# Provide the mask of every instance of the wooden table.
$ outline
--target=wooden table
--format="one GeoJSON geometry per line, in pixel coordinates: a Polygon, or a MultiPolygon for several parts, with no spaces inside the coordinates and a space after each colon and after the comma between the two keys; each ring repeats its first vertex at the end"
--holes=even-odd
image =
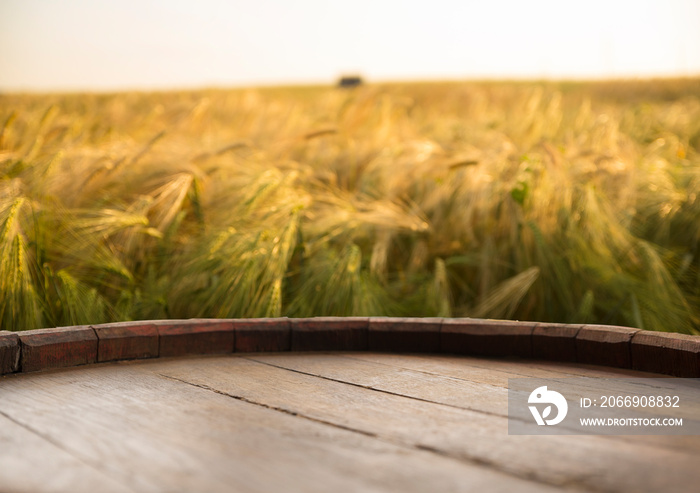
{"type": "Polygon", "coordinates": [[[18,373],[0,378],[0,492],[160,491],[167,492],[421,491],[430,492],[469,491],[546,491],[559,490],[653,492],[696,491],[700,480],[700,436],[511,436],[507,430],[507,386],[509,377],[650,376],[640,372],[578,364],[437,355],[358,353],[293,353],[286,352],[125,361],[34,373],[18,373]]]}

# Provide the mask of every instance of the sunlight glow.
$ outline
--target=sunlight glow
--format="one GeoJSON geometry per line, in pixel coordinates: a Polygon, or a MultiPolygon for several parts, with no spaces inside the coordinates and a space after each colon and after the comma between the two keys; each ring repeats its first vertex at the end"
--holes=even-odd
{"type": "Polygon", "coordinates": [[[700,74],[700,2],[689,0],[591,0],[587,2],[552,0],[495,0],[487,2],[470,0],[358,0],[348,1],[326,0],[191,1],[179,0],[66,0],[59,2],[44,0],[1,0],[0,13],[0,89],[12,90],[162,88],[296,83],[330,83],[342,73],[358,73],[370,80],[493,78],[606,78],[662,76],[691,76],[700,74]]]}

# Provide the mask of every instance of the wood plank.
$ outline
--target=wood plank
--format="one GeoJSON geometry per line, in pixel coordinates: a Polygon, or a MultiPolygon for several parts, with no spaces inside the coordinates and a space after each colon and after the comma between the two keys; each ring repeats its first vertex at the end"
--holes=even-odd
{"type": "MultiPolygon", "coordinates": [[[[382,364],[385,354],[368,353],[362,360],[335,353],[327,354],[310,354],[300,358],[298,354],[279,355],[275,354],[252,355],[249,359],[282,368],[364,387],[428,401],[486,413],[507,416],[508,400],[507,385],[493,385],[476,380],[460,379],[403,368],[398,368],[382,364]]],[[[463,358],[453,358],[458,361],[463,358]]]]}
{"type": "Polygon", "coordinates": [[[27,331],[19,333],[21,347],[20,366],[22,372],[29,372],[53,368],[68,367],[95,363],[97,359],[98,345],[98,340],[94,330],[88,326],[74,326],[27,331]]]}
{"type": "Polygon", "coordinates": [[[93,465],[86,463],[61,447],[0,413],[0,491],[18,493],[53,492],[58,493],[71,491],[130,492],[135,491],[93,465]]]}
{"type": "Polygon", "coordinates": [[[586,325],[577,332],[576,339],[576,360],[580,362],[623,368],[631,368],[631,347],[630,343],[632,336],[640,330],[624,327],[597,325],[586,325]]]}
{"type": "MultiPolygon", "coordinates": [[[[560,364],[543,361],[509,361],[478,358],[462,358],[446,356],[406,355],[378,355],[370,353],[344,353],[339,356],[348,359],[353,359],[380,365],[385,365],[435,376],[480,383],[489,386],[508,388],[508,378],[576,378],[595,379],[606,378],[609,390],[627,390],[628,387],[618,385],[612,378],[650,378],[658,381],[658,385],[648,385],[652,389],[667,388],[666,382],[667,375],[652,374],[624,369],[608,369],[595,366],[564,363],[560,364]]],[[[598,388],[597,382],[592,388],[598,388]]],[[[580,384],[586,386],[585,381],[580,384]]]]}
{"type": "MultiPolygon", "coordinates": [[[[448,357],[440,359],[441,369],[437,372],[426,372],[410,366],[421,368],[421,362],[433,363],[433,357],[422,355],[407,356],[404,368],[385,364],[388,355],[367,353],[358,358],[353,354],[310,354],[302,359],[297,355],[272,354],[255,356],[250,359],[282,368],[416,399],[507,417],[508,413],[508,379],[520,376],[505,371],[470,368],[465,371],[464,364],[469,362],[471,358],[448,357]],[[448,372],[453,376],[443,376],[448,372]]],[[[604,436],[604,440],[623,441],[663,447],[700,455],[700,437],[690,436],[628,436],[604,436]]],[[[694,403],[684,400],[684,408],[676,410],[666,410],[666,415],[674,411],[673,416],[691,419],[696,419],[699,412],[697,398],[694,403]]],[[[589,387],[582,381],[580,390],[572,389],[566,394],[568,398],[574,400],[587,396],[586,388],[599,388],[600,379],[596,379],[589,387]]],[[[606,384],[612,394],[628,391],[628,388],[607,380],[606,384]]],[[[659,386],[649,387],[650,395],[663,386],[667,379],[653,379],[659,382],[659,386]]],[[[655,417],[659,414],[653,407],[637,411],[655,417]]]]}
{"type": "MultiPolygon", "coordinates": [[[[496,360],[472,357],[468,358],[457,358],[448,356],[402,355],[382,355],[378,360],[376,355],[368,353],[344,353],[343,357],[393,366],[441,376],[507,388],[509,378],[555,378],[584,377],[588,379],[606,379],[608,388],[613,391],[628,391],[628,387],[620,385],[610,378],[641,378],[658,380],[658,385],[649,385],[650,390],[667,389],[666,380],[669,376],[615,368],[605,368],[593,365],[569,363],[557,363],[546,361],[518,361],[496,360]]],[[[677,441],[687,442],[692,450],[700,447],[697,437],[667,437],[675,447],[677,441]]],[[[696,417],[694,409],[684,407],[677,416],[696,417]]],[[[663,442],[665,437],[647,437],[643,439],[658,443],[663,442]]],[[[599,383],[592,382],[588,387],[585,382],[578,382],[585,388],[599,388],[599,383]]],[[[638,410],[655,414],[654,408],[638,410]]],[[[642,439],[641,435],[634,439],[642,439]]],[[[579,397],[584,395],[575,394],[579,397]]],[[[628,436],[627,440],[633,439],[628,436]]]]}
{"type": "Polygon", "coordinates": [[[16,333],[0,330],[0,375],[11,373],[18,371],[19,366],[20,352],[19,337],[16,333]]]}
{"type": "MultiPolygon", "coordinates": [[[[527,377],[542,378],[589,377],[593,378],[612,377],[669,378],[665,375],[662,375],[621,368],[605,367],[587,364],[516,359],[496,359],[477,357],[460,358],[461,364],[456,366],[452,364],[456,356],[444,355],[432,355],[428,356],[412,354],[388,354],[382,356],[382,363],[461,378],[465,375],[470,375],[478,369],[489,370],[480,372],[485,379],[485,383],[491,382],[490,377],[495,377],[507,386],[507,378],[527,377]]],[[[374,356],[369,353],[355,352],[357,353],[343,353],[344,357],[374,361],[374,356]]]]}
{"type": "Polygon", "coordinates": [[[291,348],[291,328],[289,319],[285,318],[247,319],[237,319],[233,320],[235,331],[235,352],[240,352],[289,351],[291,348]]]}
{"type": "Polygon", "coordinates": [[[289,319],[291,328],[291,351],[365,351],[368,347],[368,335],[369,317],[315,317],[313,318],[295,318],[289,319]]]}
{"type": "Polygon", "coordinates": [[[631,344],[632,367],[641,370],[659,372],[679,376],[695,378],[700,377],[700,338],[688,335],[641,331],[634,334],[631,344]]]}
{"type": "Polygon", "coordinates": [[[169,357],[187,355],[233,353],[235,345],[234,321],[227,320],[187,319],[189,320],[168,320],[152,321],[157,328],[159,339],[159,351],[160,357],[169,357]]]}
{"type": "Polygon", "coordinates": [[[499,320],[465,319],[444,319],[441,328],[441,349],[443,353],[448,353],[469,355],[502,356],[510,357],[515,356],[528,358],[532,356],[532,334],[537,322],[523,322],[499,320]]]}
{"type": "Polygon", "coordinates": [[[532,335],[532,354],[533,358],[559,361],[565,361],[572,362],[576,361],[576,336],[583,325],[562,324],[550,323],[539,323],[534,329],[532,335]]]}
{"type": "MultiPolygon", "coordinates": [[[[28,441],[22,431],[30,427],[80,461],[137,491],[298,491],[303,492],[354,491],[550,491],[545,485],[498,472],[489,468],[373,437],[372,433],[352,431],[318,418],[294,416],[283,402],[279,408],[235,398],[174,379],[216,368],[223,369],[226,380],[235,387],[240,377],[254,387],[265,388],[270,367],[232,356],[227,357],[112,363],[79,369],[6,377],[0,380],[0,410],[22,426],[2,427],[9,443],[21,443],[21,454],[35,452],[33,459],[21,455],[21,471],[50,463],[62,455],[28,441]],[[238,371],[249,369],[243,378],[238,371]]],[[[85,469],[64,460],[56,463],[65,467],[60,485],[69,484],[63,491],[118,491],[107,483],[100,487],[79,482],[85,469]]],[[[0,489],[16,484],[14,471],[0,467],[0,489]]],[[[28,491],[52,491],[50,487],[30,478],[28,491]]],[[[302,387],[286,391],[307,399],[302,387]]],[[[284,375],[298,376],[286,370],[284,375]]],[[[251,401],[259,401],[253,392],[251,401]]]]}
{"type": "Polygon", "coordinates": [[[432,450],[459,460],[479,463],[522,478],[531,478],[551,485],[580,487],[598,491],[685,491],[700,480],[697,455],[623,442],[616,443],[597,436],[511,436],[507,434],[507,420],[503,417],[420,401],[289,371],[239,357],[202,360],[195,367],[159,366],[158,371],[165,375],[181,379],[238,397],[359,432],[373,435],[414,448],[432,450]]]}
{"type": "Polygon", "coordinates": [[[150,322],[136,321],[138,322],[119,322],[92,326],[98,338],[97,362],[103,362],[128,359],[137,359],[158,357],[159,351],[158,331],[155,325],[150,322]]]}
{"type": "Polygon", "coordinates": [[[368,344],[370,351],[406,352],[439,353],[441,349],[441,332],[442,318],[405,318],[383,317],[371,317],[369,321],[368,344]]]}

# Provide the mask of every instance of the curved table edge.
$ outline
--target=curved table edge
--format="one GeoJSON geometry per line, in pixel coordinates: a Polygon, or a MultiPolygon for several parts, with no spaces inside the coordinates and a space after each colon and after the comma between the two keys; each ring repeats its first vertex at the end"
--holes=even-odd
{"type": "Polygon", "coordinates": [[[151,320],[40,329],[17,332],[0,331],[0,374],[23,373],[112,361],[200,354],[294,351],[354,351],[436,353],[493,357],[514,357],[598,365],[693,378],[700,377],[700,337],[676,333],[647,331],[626,327],[602,325],[580,325],[466,318],[325,317],[307,318],[282,318],[151,320]]]}

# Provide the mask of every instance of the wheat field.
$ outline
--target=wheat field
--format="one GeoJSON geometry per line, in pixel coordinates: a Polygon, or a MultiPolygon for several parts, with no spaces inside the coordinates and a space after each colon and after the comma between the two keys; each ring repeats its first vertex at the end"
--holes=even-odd
{"type": "Polygon", "coordinates": [[[447,316],[626,325],[654,330],[700,333],[700,79],[584,83],[484,82],[367,85],[349,91],[328,87],[304,87],[105,94],[0,94],[0,329],[15,330],[141,319],[339,315],[447,316]]]}

